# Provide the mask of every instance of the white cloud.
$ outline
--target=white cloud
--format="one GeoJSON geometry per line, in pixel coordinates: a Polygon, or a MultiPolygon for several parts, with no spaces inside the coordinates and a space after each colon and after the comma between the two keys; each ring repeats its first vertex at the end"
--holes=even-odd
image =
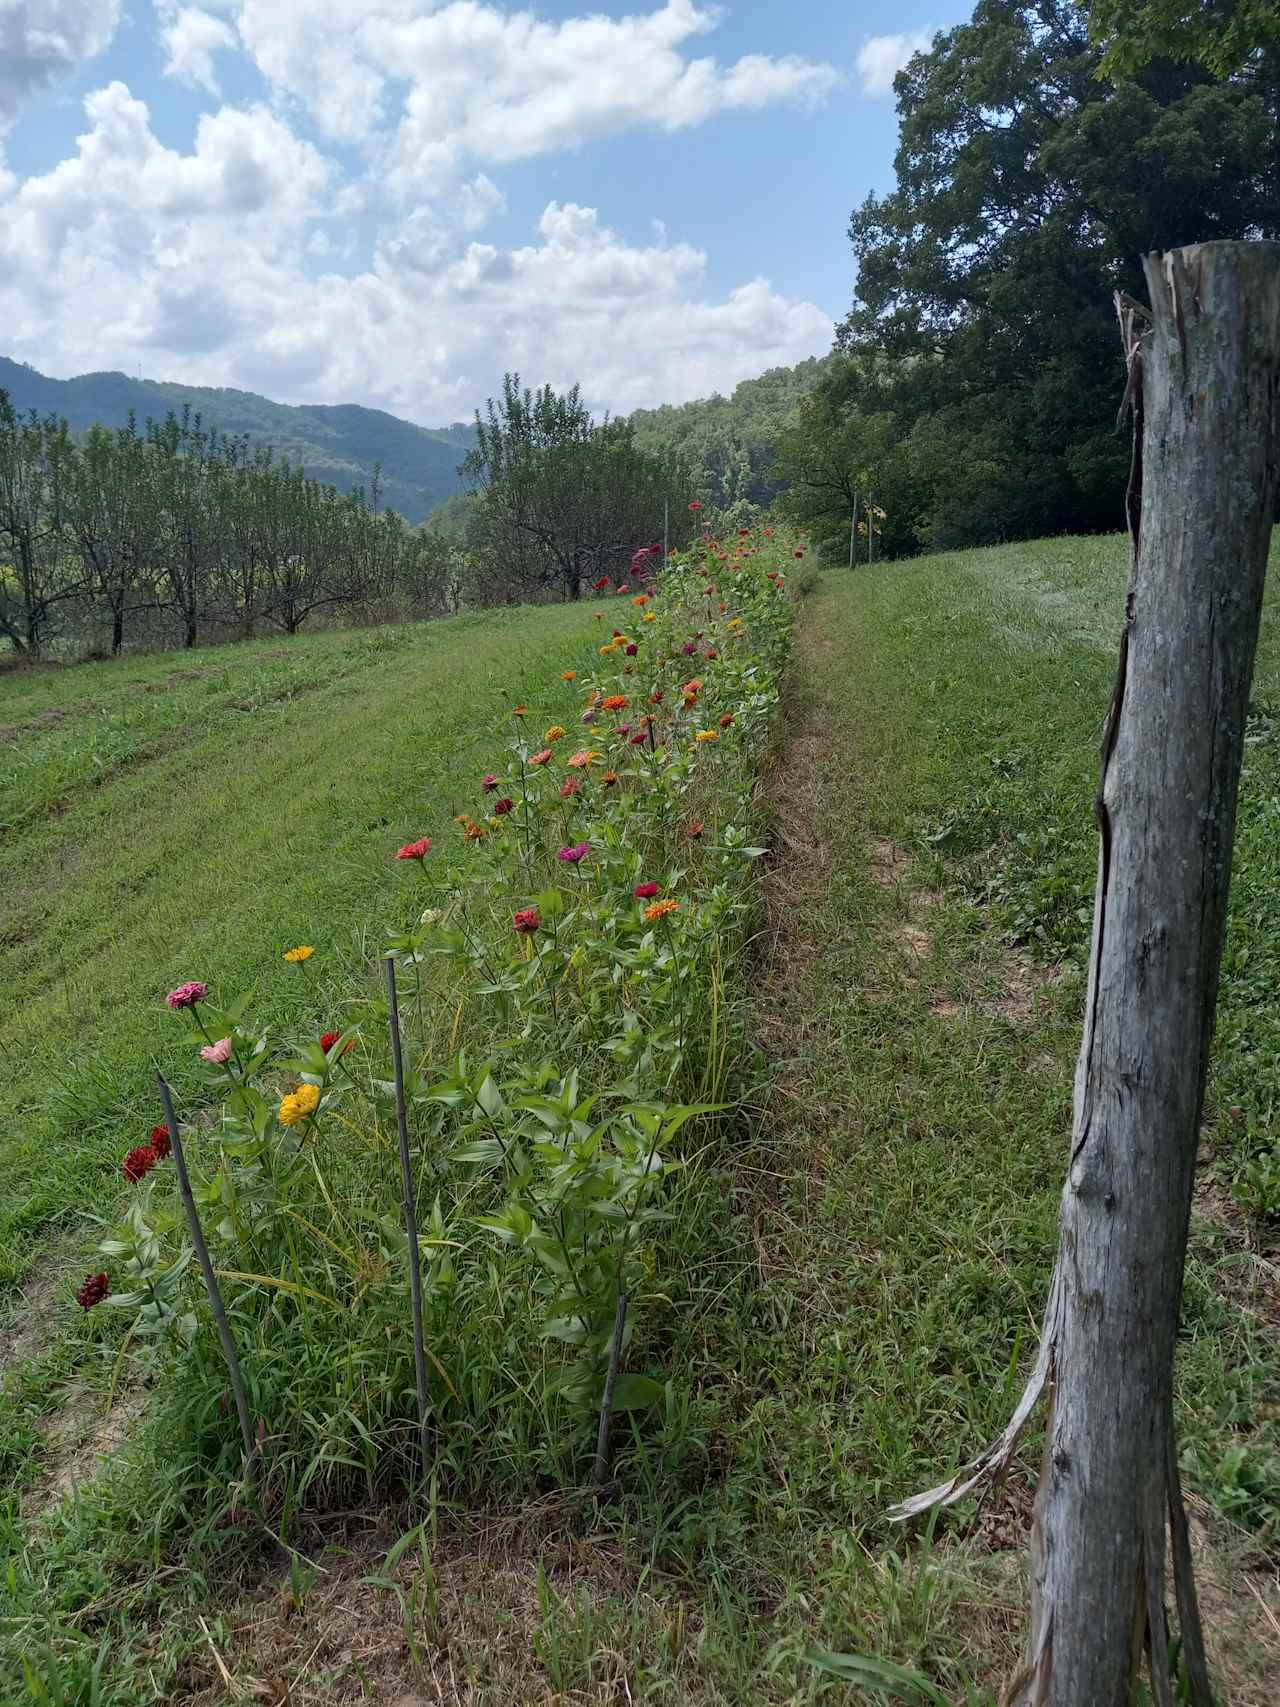
{"type": "Polygon", "coordinates": [[[859,52],[856,63],[864,92],[875,96],[892,95],[894,78],[915,53],[929,50],[932,44],[933,32],[929,30],[918,30],[910,33],[873,36],[866,41],[859,52]]]}
{"type": "Polygon", "coordinates": [[[463,229],[470,232],[480,229],[492,218],[506,211],[506,200],[501,190],[483,173],[479,173],[469,182],[463,185],[459,197],[459,212],[463,229]]]}
{"type": "Polygon", "coordinates": [[[266,109],[225,107],[201,117],[190,153],[165,148],[151,130],[147,107],[118,82],[87,99],[88,125],[71,159],[0,194],[0,317],[10,354],[62,373],[117,366],[204,383],[241,386],[298,401],[361,400],[425,422],[459,418],[498,386],[503,369],[518,368],[531,383],[581,384],[594,405],[620,410],[727,389],[742,377],[819,352],[830,344],[831,319],[813,304],[786,297],[759,277],[723,294],[707,290],[703,252],[661,233],[639,243],[624,239],[587,206],[548,202],[527,242],[512,247],[480,242],[468,235],[469,208],[492,206],[497,187],[473,178],[451,211],[422,203],[382,220],[368,264],[356,271],[332,271],[351,234],[333,212],[350,184],[335,192],[335,167],[266,109]]]}
{"type": "Polygon", "coordinates": [[[468,163],[487,164],[518,160],[629,129],[677,130],[700,124],[722,112],[821,101],[843,80],[833,66],[795,56],[747,55],[729,64],[686,54],[689,44],[717,28],[722,10],[690,0],[664,0],[656,9],[618,18],[588,15],[553,21],[482,0],[208,0],[226,9],[247,52],[277,91],[302,105],[321,129],[338,141],[370,141],[386,122],[398,122],[392,165],[394,183],[409,197],[442,190],[468,163]]]}
{"type": "Polygon", "coordinates": [[[238,45],[236,35],[226,22],[197,6],[176,6],[169,4],[160,9],[162,43],[166,54],[165,74],[216,96],[219,91],[213,58],[219,52],[234,51],[238,45]]]}
{"type": "Polygon", "coordinates": [[[120,0],[0,0],[0,128],[12,120],[30,98],[57,80],[70,75],[108,47],[121,18],[120,0]]]}

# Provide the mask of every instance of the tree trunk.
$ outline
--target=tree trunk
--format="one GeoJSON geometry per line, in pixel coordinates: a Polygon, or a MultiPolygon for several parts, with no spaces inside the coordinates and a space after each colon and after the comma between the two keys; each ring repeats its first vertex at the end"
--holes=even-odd
{"type": "Polygon", "coordinates": [[[1036,1368],[1005,1435],[962,1475],[897,1509],[902,1517],[958,1498],[1005,1467],[1041,1390],[1050,1388],[1051,1407],[1033,1528],[1031,1625],[1025,1663],[1005,1696],[1014,1707],[1128,1707],[1145,1645],[1156,1707],[1174,1707],[1165,1608],[1166,1518],[1173,1538],[1173,1575],[1190,1700],[1210,1705],[1172,1425],[1172,1375],[1199,1126],[1216,1002],[1245,722],[1280,459],[1280,243],[1213,242],[1146,259],[1152,324],[1138,344],[1131,336],[1137,305],[1121,303],[1137,427],[1129,509],[1133,551],[1118,678],[1103,743],[1097,810],[1100,852],[1092,953],[1059,1247],[1036,1368]]]}
{"type": "Polygon", "coordinates": [[[123,640],[123,612],[118,608],[114,608],[113,613],[111,650],[113,655],[119,655],[122,650],[123,640]]]}

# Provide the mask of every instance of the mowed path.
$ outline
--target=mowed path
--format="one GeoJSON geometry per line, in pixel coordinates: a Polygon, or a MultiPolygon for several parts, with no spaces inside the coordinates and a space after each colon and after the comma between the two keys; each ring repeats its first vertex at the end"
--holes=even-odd
{"type": "Polygon", "coordinates": [[[205,979],[224,1000],[255,986],[255,1013],[272,1022],[319,1018],[311,980],[280,963],[285,947],[310,942],[327,988],[358,971],[363,947],[375,952],[407,892],[391,855],[402,840],[444,830],[455,810],[474,805],[476,782],[504,737],[510,706],[521,693],[550,716],[569,706],[558,672],[591,640],[589,612],[557,606],[385,630],[326,634],[0,679],[0,801],[6,826],[0,849],[0,1280],[20,1278],[57,1223],[109,1205],[118,1190],[117,1159],[151,1123],[151,1068],[157,1060],[189,1077],[191,1048],[161,1001],[166,990],[189,978],[205,979]]]}

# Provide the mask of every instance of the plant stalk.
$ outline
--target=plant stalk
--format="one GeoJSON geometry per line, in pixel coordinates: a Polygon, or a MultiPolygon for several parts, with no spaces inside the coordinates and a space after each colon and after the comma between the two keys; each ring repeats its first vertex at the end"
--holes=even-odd
{"type": "Polygon", "coordinates": [[[422,1482],[425,1487],[428,1465],[428,1423],[429,1407],[424,1340],[419,1238],[410,1154],[401,1041],[394,960],[387,956],[386,968],[399,1152],[405,1226],[407,1238],[412,1315],[415,1374],[419,1423],[419,1445],[422,1482]]]}

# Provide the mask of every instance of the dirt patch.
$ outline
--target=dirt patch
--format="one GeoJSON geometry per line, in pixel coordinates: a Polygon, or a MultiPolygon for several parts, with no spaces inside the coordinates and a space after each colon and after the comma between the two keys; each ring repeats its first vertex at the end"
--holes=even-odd
{"type": "MultiPolygon", "coordinates": [[[[497,1707],[573,1702],[623,1703],[647,1652],[678,1657],[697,1635],[681,1598],[639,1583],[634,1569],[612,1550],[548,1513],[526,1511],[409,1547],[388,1572],[386,1553],[416,1522],[410,1513],[380,1517],[355,1533],[352,1518],[337,1520],[299,1543],[308,1562],[275,1570],[215,1621],[201,1620],[207,1654],[193,1663],[170,1699],[194,1707],[221,1707],[252,1702],[278,1707],[337,1707],[374,1700],[392,1707],[451,1707],[481,1702],[497,1707]]],[[[696,1686],[681,1699],[698,1700],[696,1686]]]]}
{"type": "Polygon", "coordinates": [[[1280,1570],[1257,1568],[1257,1557],[1249,1552],[1247,1538],[1234,1531],[1199,1501],[1188,1501],[1195,1578],[1212,1679],[1232,1707],[1273,1707],[1280,1698],[1280,1570]]]}
{"type": "Polygon", "coordinates": [[[66,1267],[76,1245],[72,1239],[64,1239],[45,1251],[28,1272],[9,1308],[4,1325],[0,1329],[0,1375],[39,1353],[51,1338],[55,1319],[67,1302],[66,1267]]]}
{"type": "Polygon", "coordinates": [[[37,733],[60,724],[70,713],[65,707],[50,707],[33,718],[21,723],[0,726],[0,741],[13,742],[28,734],[37,733]]]}
{"type": "Polygon", "coordinates": [[[48,1446],[45,1467],[41,1480],[23,1498],[22,1511],[25,1522],[33,1525],[85,1483],[96,1478],[105,1463],[122,1445],[145,1409],[145,1393],[136,1389],[120,1394],[105,1413],[101,1394],[74,1386],[68,1389],[58,1410],[41,1420],[38,1426],[48,1446]]]}

